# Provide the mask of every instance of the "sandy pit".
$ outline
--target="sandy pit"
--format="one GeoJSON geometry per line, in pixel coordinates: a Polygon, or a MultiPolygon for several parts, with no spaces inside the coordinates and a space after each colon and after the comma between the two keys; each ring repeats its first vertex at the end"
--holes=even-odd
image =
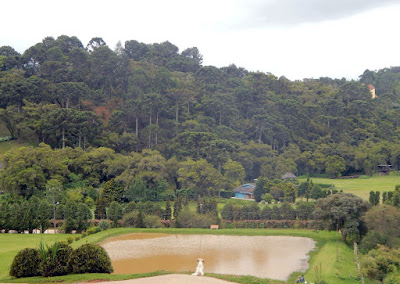
{"type": "Polygon", "coordinates": [[[140,273],[162,270],[181,272],[188,271],[195,271],[198,257],[204,259],[204,271],[210,273],[244,275],[251,275],[263,278],[269,278],[281,280],[286,280],[293,271],[305,271],[308,267],[308,253],[315,248],[315,243],[311,238],[280,236],[236,236],[214,235],[179,235],[157,234],[129,234],[107,239],[101,244],[109,254],[116,274],[140,273]]]}

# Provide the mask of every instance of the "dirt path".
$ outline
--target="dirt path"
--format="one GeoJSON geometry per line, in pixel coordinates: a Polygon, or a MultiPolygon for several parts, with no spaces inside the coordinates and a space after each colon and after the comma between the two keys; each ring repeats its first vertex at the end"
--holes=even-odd
{"type": "Polygon", "coordinates": [[[201,276],[197,276],[178,274],[170,274],[164,275],[135,279],[107,282],[100,282],[100,284],[140,284],[219,284],[236,283],[223,280],[210,277],[201,276]]]}

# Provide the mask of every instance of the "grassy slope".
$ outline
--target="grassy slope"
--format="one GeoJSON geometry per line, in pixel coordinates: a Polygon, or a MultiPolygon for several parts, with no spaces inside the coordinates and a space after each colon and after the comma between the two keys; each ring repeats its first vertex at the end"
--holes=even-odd
{"type": "MultiPolygon", "coordinates": [[[[202,229],[147,229],[119,228],[105,231],[89,236],[73,243],[72,246],[76,247],[87,242],[92,243],[100,242],[108,237],[123,234],[141,232],[145,232],[175,234],[213,234],[236,235],[276,235],[299,236],[310,237],[317,241],[317,249],[310,253],[310,267],[305,274],[307,281],[315,282],[314,266],[322,264],[322,273],[325,279],[332,283],[358,283],[357,278],[357,272],[352,249],[343,243],[339,242],[339,262],[336,262],[336,235],[334,232],[288,229],[235,229],[214,230],[202,229]]],[[[0,236],[0,250],[2,267],[8,267],[11,263],[13,257],[18,250],[25,247],[28,242],[32,248],[40,241],[40,236],[28,235],[8,235],[4,234],[0,236]],[[4,247],[10,247],[10,252],[3,258],[3,252],[8,249],[4,247]],[[33,240],[25,241],[30,238],[33,240]]],[[[88,274],[80,276],[74,275],[60,277],[47,279],[41,278],[20,279],[18,281],[35,283],[45,281],[59,281],[74,282],[78,280],[107,279],[121,280],[141,276],[141,277],[161,274],[167,272],[156,272],[151,274],[135,275],[100,275],[88,274]]],[[[247,276],[239,277],[235,276],[211,275],[210,276],[221,278],[240,283],[283,283],[280,281],[276,281],[247,276]]],[[[9,277],[4,277],[7,275],[3,271],[0,275],[0,281],[15,282],[9,277]]],[[[300,273],[293,273],[290,279],[289,283],[293,283],[300,273]]],[[[49,235],[43,236],[46,241],[52,242],[54,237],[49,235]]],[[[66,237],[66,235],[59,235],[61,239],[66,237]]]]}
{"type": "MultiPolygon", "coordinates": [[[[397,172],[397,174],[393,174],[389,176],[381,176],[375,175],[371,177],[362,177],[355,179],[340,179],[318,178],[311,178],[313,183],[328,184],[333,184],[337,190],[342,190],[345,192],[351,193],[361,197],[365,200],[369,200],[369,191],[393,191],[396,185],[400,184],[400,176],[397,172]]],[[[305,181],[307,179],[301,179],[301,181],[305,181]]]]}

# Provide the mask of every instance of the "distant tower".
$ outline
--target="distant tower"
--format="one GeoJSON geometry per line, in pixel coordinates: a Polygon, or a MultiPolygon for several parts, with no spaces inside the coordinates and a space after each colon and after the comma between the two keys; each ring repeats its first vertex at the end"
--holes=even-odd
{"type": "Polygon", "coordinates": [[[377,98],[376,92],[375,91],[375,87],[371,84],[369,84],[368,87],[370,91],[372,98],[373,99],[377,98]]]}

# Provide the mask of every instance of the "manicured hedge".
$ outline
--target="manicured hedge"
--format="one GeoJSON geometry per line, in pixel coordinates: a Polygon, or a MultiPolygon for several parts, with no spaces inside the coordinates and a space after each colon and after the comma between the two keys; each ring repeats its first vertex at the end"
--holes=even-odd
{"type": "Polygon", "coordinates": [[[69,266],[72,272],[77,274],[88,273],[109,273],[113,272],[113,268],[111,264],[111,261],[105,249],[100,246],[96,244],[85,244],[73,251],[70,258],[69,266]]]}
{"type": "Polygon", "coordinates": [[[17,253],[12,263],[10,270],[10,275],[18,278],[23,277],[29,277],[42,275],[41,274],[40,266],[41,262],[41,257],[37,249],[29,248],[25,248],[17,253]]]}

